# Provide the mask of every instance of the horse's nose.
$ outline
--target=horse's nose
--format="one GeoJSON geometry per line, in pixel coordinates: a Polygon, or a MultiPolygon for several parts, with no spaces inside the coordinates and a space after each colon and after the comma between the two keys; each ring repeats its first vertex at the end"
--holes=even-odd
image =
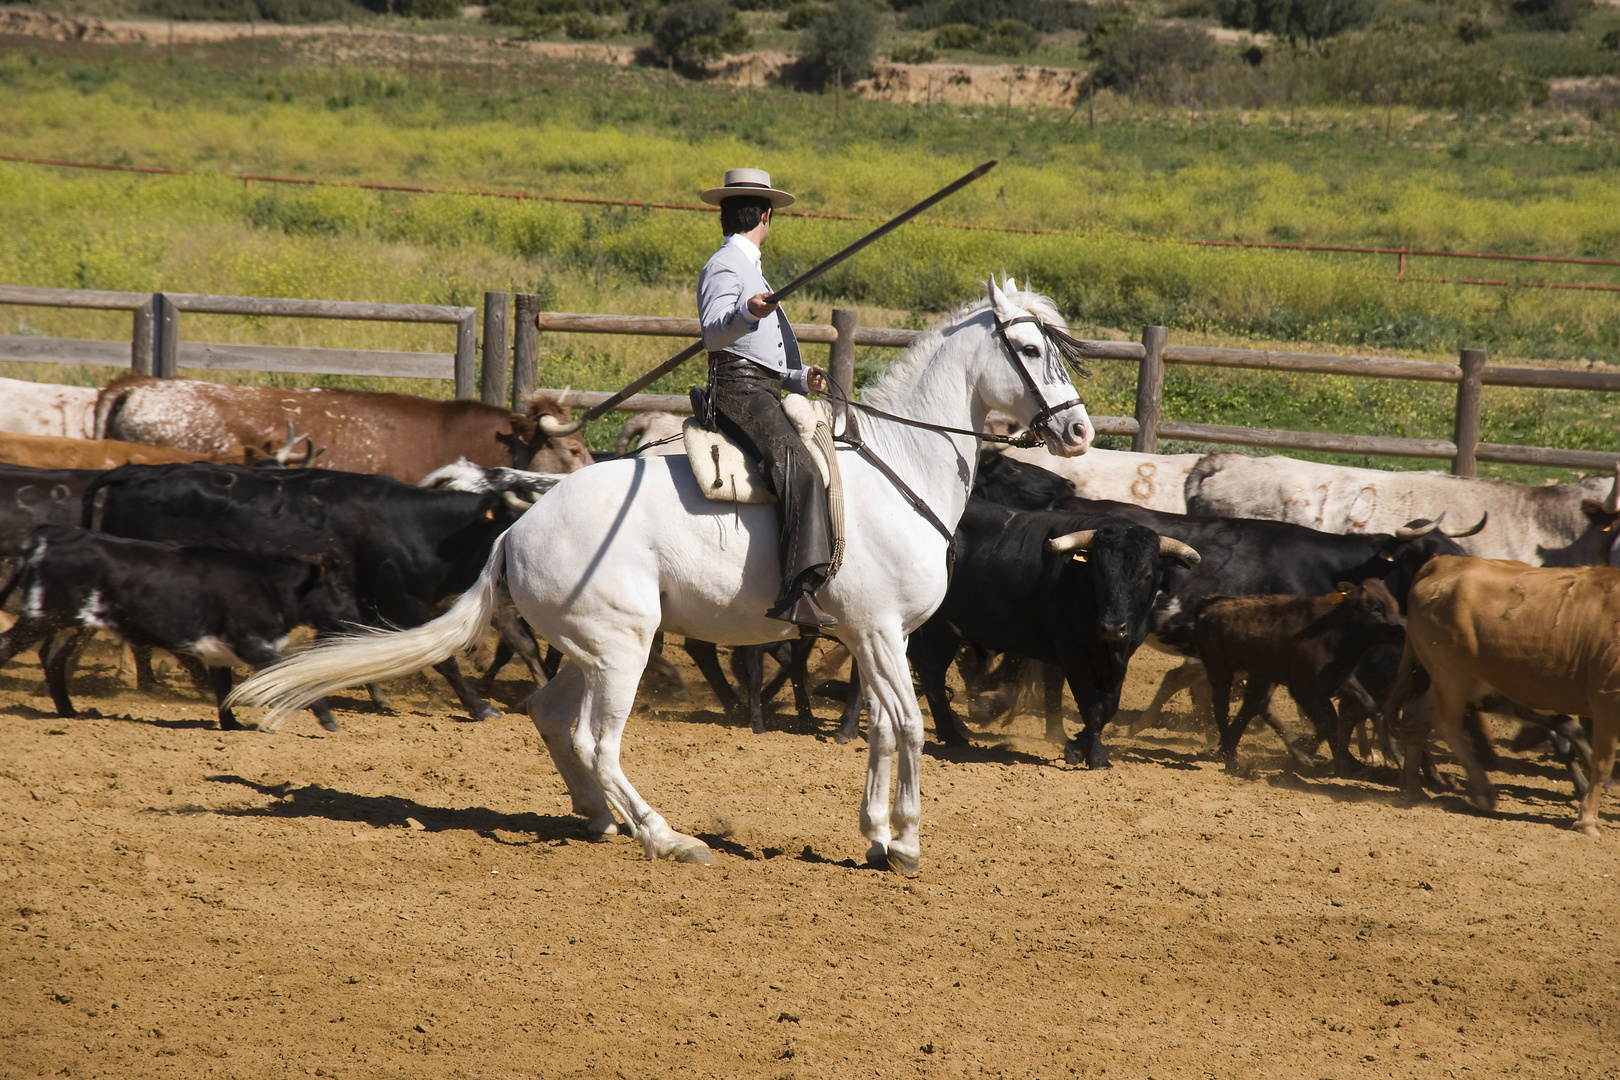
{"type": "Polygon", "coordinates": [[[1071,427],[1071,433],[1075,439],[1083,440],[1086,436],[1087,430],[1086,424],[1079,422],[1075,422],[1071,427]]]}

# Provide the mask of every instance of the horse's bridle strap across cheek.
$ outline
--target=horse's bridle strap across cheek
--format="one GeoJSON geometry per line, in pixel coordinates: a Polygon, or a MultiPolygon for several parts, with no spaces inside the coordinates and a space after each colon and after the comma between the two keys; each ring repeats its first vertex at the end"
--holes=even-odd
{"type": "MultiPolygon", "coordinates": [[[[1047,326],[1034,315],[1025,315],[1003,322],[998,315],[992,314],[998,334],[1008,352],[1011,363],[1029,390],[1042,407],[1030,421],[1029,428],[1032,432],[1041,425],[1046,423],[1057,413],[1069,408],[1084,404],[1083,399],[1077,396],[1058,405],[1049,405],[1039,387],[1024,364],[1019,351],[1007,335],[1007,328],[1022,323],[1034,323],[1042,332],[1044,337],[1047,333],[1047,326]]],[[[1053,435],[1059,434],[1053,429],[1053,435]]]]}

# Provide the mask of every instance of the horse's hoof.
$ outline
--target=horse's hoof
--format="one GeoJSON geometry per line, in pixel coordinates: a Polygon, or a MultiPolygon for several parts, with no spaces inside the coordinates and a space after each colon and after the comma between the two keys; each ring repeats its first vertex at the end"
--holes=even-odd
{"type": "Polygon", "coordinates": [[[328,716],[319,718],[320,726],[327,731],[332,732],[336,732],[342,730],[340,723],[333,717],[328,716]]]}
{"type": "Polygon", "coordinates": [[[1495,791],[1479,791],[1470,793],[1469,800],[1476,809],[1483,812],[1492,812],[1496,809],[1497,797],[1495,791]]]}
{"type": "Polygon", "coordinates": [[[478,709],[471,711],[474,720],[483,721],[498,719],[505,715],[500,711],[487,703],[485,703],[478,709]]]}
{"type": "Polygon", "coordinates": [[[1570,825],[1572,830],[1594,838],[1600,838],[1602,834],[1600,829],[1595,822],[1577,820],[1570,825]]]}
{"type": "Polygon", "coordinates": [[[710,848],[701,841],[694,838],[688,838],[672,851],[669,857],[679,863],[710,865],[713,861],[714,857],[710,848]]]}
{"type": "Polygon", "coordinates": [[[916,854],[908,854],[897,849],[891,845],[886,851],[886,864],[888,869],[901,876],[909,878],[914,878],[920,875],[920,856],[916,854]]]}
{"type": "Polygon", "coordinates": [[[1084,755],[1078,746],[1072,742],[1064,744],[1064,757],[1065,763],[1071,766],[1077,766],[1085,763],[1084,755]]]}
{"type": "Polygon", "coordinates": [[[850,735],[842,730],[838,730],[834,736],[834,740],[837,745],[846,745],[850,740],[850,735]]]}
{"type": "Polygon", "coordinates": [[[889,869],[888,850],[885,844],[874,841],[868,849],[865,855],[865,862],[868,868],[876,870],[889,869]]]}
{"type": "Polygon", "coordinates": [[[221,731],[228,731],[247,730],[247,727],[240,722],[232,715],[223,715],[219,717],[219,726],[221,731]]]}

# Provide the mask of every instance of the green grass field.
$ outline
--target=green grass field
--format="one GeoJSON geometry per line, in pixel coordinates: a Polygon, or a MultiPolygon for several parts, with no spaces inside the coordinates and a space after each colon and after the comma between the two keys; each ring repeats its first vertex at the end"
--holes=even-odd
{"type": "MultiPolygon", "coordinates": [[[[1008,271],[1054,297],[1073,323],[1091,334],[1167,324],[1177,340],[1453,357],[1464,346],[1487,347],[1495,357],[1620,362],[1620,299],[1615,294],[1397,283],[1394,258],[1179,246],[1131,241],[1128,235],[1423,247],[1614,258],[1620,250],[1620,160],[1613,118],[1544,112],[1478,117],[1364,109],[1189,114],[1100,95],[1096,130],[1062,113],[909,107],[794,93],[687,83],[661,72],[563,63],[453,64],[442,55],[334,65],[285,44],[236,42],[176,51],[12,42],[0,48],[0,154],[691,204],[728,163],[766,166],[814,212],[888,216],[990,156],[1002,162],[991,175],[929,216],[933,222],[1057,230],[1077,235],[1031,235],[911,225],[830,275],[789,306],[793,319],[824,319],[831,305],[860,306],[864,321],[917,326],[974,293],[987,273],[1008,271]]],[[[477,304],[486,289],[540,292],[556,310],[689,314],[695,273],[720,238],[714,217],[704,214],[72,171],[0,162],[0,280],[19,284],[477,304]]],[[[1167,416],[1246,425],[1449,437],[1450,390],[1394,383],[1171,370],[1167,416]]],[[[1601,395],[1491,391],[1487,392],[1486,440],[1617,450],[1613,403],[1601,395]]],[[[449,329],[188,316],[184,334],[192,339],[450,351],[449,329]]],[[[581,337],[546,341],[542,383],[608,389],[655,362],[674,342],[581,337]]],[[[772,236],[767,270],[783,281],[872,226],[785,216],[772,236]]],[[[127,316],[13,308],[2,314],[4,332],[126,338],[127,316]]],[[[1409,274],[1615,281],[1613,269],[1423,260],[1410,263],[1409,274]]],[[[1096,413],[1129,416],[1131,373],[1100,368],[1088,391],[1096,413]]],[[[102,382],[107,372],[52,372],[52,376],[102,382]]],[[[696,376],[677,374],[657,388],[677,393],[696,376]]]]}

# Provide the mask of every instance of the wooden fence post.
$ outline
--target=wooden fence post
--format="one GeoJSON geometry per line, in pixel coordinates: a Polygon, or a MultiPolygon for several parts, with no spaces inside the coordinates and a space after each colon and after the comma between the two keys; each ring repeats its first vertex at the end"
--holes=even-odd
{"type": "Polygon", "coordinates": [[[1167,328],[1162,326],[1145,326],[1141,337],[1146,355],[1140,363],[1135,408],[1138,430],[1132,437],[1132,450],[1141,453],[1156,453],[1162,399],[1164,372],[1163,354],[1167,338],[1167,328]]]}
{"type": "Polygon", "coordinates": [[[152,375],[155,326],[154,321],[155,297],[133,311],[131,362],[131,369],[134,374],[152,375]]]}
{"type": "Polygon", "coordinates": [[[1480,438],[1482,404],[1483,374],[1487,361],[1487,351],[1482,349],[1462,349],[1461,354],[1461,377],[1458,387],[1453,441],[1457,448],[1451,469],[1453,476],[1472,477],[1477,475],[1476,453],[1480,438]]]}
{"type": "Polygon", "coordinates": [[[476,382],[477,370],[477,314],[473,312],[464,317],[458,324],[454,366],[455,398],[469,401],[478,397],[476,382]]]}
{"type": "Polygon", "coordinates": [[[515,295],[515,310],[511,406],[516,411],[525,411],[537,385],[538,333],[537,317],[541,300],[536,294],[520,294],[515,295]]]}
{"type": "Polygon", "coordinates": [[[165,294],[157,293],[153,297],[153,309],[152,314],[154,338],[151,355],[151,374],[161,378],[175,378],[178,370],[179,312],[165,294]]]}
{"type": "Polygon", "coordinates": [[[483,363],[481,375],[481,399],[485,404],[504,405],[508,394],[508,376],[510,364],[509,327],[510,296],[506,293],[486,292],[484,300],[483,333],[483,363]]]}
{"type": "MultiPolygon", "coordinates": [[[[829,379],[847,393],[853,395],[855,333],[858,321],[858,309],[844,308],[833,308],[831,315],[831,323],[837,335],[830,347],[829,360],[829,379]]],[[[834,411],[835,419],[842,416],[843,409],[835,405],[834,411]]]]}

